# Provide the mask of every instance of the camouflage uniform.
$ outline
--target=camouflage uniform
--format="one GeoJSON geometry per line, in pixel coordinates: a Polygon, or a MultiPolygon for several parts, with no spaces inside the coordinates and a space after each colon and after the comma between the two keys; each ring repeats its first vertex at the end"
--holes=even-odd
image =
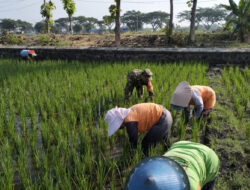
{"type": "Polygon", "coordinates": [[[127,82],[126,86],[124,90],[125,96],[125,100],[127,101],[132,94],[134,87],[136,88],[138,97],[141,99],[144,93],[143,85],[146,85],[149,93],[149,97],[152,99],[154,95],[153,90],[153,86],[151,82],[152,78],[151,79],[152,73],[149,69],[145,69],[144,71],[137,69],[135,69],[127,75],[127,82]],[[147,76],[145,77],[149,79],[147,81],[143,81],[142,79],[142,75],[147,76]]]}

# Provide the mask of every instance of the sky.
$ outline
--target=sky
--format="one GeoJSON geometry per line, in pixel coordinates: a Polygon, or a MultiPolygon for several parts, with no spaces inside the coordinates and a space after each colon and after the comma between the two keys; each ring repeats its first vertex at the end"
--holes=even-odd
{"type": "MultiPolygon", "coordinates": [[[[0,0],[0,19],[8,18],[16,20],[19,19],[24,20],[30,22],[34,24],[42,19],[40,12],[40,7],[44,0],[0,0]]],[[[103,16],[109,14],[108,9],[111,4],[114,4],[114,0],[75,0],[76,6],[76,12],[74,16],[94,17],[101,20],[103,16]]],[[[139,11],[145,13],[155,11],[160,11],[169,12],[170,7],[169,0],[121,0],[121,8],[122,10],[121,15],[130,10],[134,10],[139,11]]],[[[174,0],[174,23],[179,24],[176,16],[179,12],[192,9],[187,6],[186,1],[188,0],[174,0]]],[[[63,8],[61,0],[52,0],[55,4],[57,8],[53,13],[53,19],[55,20],[63,17],[67,17],[67,15],[63,8]]],[[[229,4],[227,0],[198,0],[197,7],[212,7],[217,4],[229,4]]],[[[240,0],[235,0],[236,4],[240,0]]]]}

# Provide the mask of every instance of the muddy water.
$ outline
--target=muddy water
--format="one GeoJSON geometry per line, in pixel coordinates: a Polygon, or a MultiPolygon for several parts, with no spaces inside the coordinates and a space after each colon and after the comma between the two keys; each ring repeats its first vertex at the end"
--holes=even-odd
{"type": "MultiPolygon", "coordinates": [[[[20,174],[18,172],[18,168],[17,164],[18,158],[18,152],[16,151],[15,150],[13,154],[14,168],[14,177],[15,189],[23,188],[22,187],[21,177],[20,174]]],[[[33,160],[31,147],[32,146],[28,145],[27,160],[27,169],[31,175],[30,175],[32,180],[34,181],[37,175],[37,173],[34,166],[33,165],[33,160]]],[[[39,113],[37,113],[36,116],[36,126],[35,126],[37,134],[37,139],[36,146],[35,146],[37,150],[41,148],[43,143],[42,138],[41,131],[40,129],[41,125],[39,121],[39,113]]],[[[19,118],[19,116],[16,116],[14,120],[15,124],[15,128],[17,136],[18,135],[22,135],[23,133],[23,131],[21,127],[21,122],[19,118]]],[[[28,132],[32,130],[31,118],[30,117],[26,117],[25,128],[26,126],[27,132],[28,132]]],[[[8,112],[6,116],[8,119],[8,112]]]]}

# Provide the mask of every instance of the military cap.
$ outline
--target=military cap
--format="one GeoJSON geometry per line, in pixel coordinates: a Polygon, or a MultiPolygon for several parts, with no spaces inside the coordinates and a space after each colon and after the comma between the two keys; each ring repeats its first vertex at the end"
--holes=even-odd
{"type": "Polygon", "coordinates": [[[148,78],[150,80],[152,80],[152,76],[153,74],[150,69],[149,70],[148,68],[144,70],[142,74],[148,78]]]}

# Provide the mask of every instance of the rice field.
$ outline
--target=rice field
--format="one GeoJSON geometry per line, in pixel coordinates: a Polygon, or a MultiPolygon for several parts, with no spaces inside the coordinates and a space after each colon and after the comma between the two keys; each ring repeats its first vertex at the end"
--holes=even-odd
{"type": "MultiPolygon", "coordinates": [[[[185,80],[192,84],[210,85],[211,80],[207,75],[208,65],[196,62],[162,64],[132,62],[122,63],[99,63],[95,62],[85,63],[75,61],[71,62],[63,61],[41,61],[37,62],[2,59],[0,63],[0,175],[1,189],[81,189],[87,190],[123,189],[128,175],[133,166],[145,157],[139,147],[135,150],[131,149],[127,135],[125,130],[120,130],[110,138],[107,137],[107,126],[104,121],[104,116],[107,110],[116,106],[123,107],[129,107],[134,104],[146,101],[145,99],[138,99],[135,90],[129,105],[125,105],[123,99],[127,73],[135,68],[150,68],[153,73],[153,82],[155,95],[154,102],[163,105],[170,110],[170,100],[173,92],[178,83],[185,80]]],[[[230,67],[223,70],[219,78],[212,82],[222,86],[233,110],[233,115],[244,130],[244,140],[250,142],[249,99],[250,72],[249,68],[230,67]]],[[[221,122],[217,117],[216,111],[229,108],[221,106],[219,101],[218,106],[212,116],[212,123],[200,122],[190,122],[187,126],[180,112],[171,111],[174,120],[171,132],[171,142],[186,139],[202,143],[207,126],[221,122]]],[[[150,155],[162,155],[166,149],[163,142],[150,151],[150,155]]],[[[212,140],[212,146],[216,146],[216,142],[212,140]]],[[[145,88],[145,98],[148,96],[145,88]]]]}

